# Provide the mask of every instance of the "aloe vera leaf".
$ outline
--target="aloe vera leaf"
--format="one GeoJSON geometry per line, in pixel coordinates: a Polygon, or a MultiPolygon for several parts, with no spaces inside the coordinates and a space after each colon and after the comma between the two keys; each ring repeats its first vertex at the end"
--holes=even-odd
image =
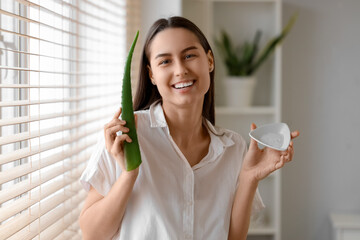
{"type": "Polygon", "coordinates": [[[253,47],[250,43],[246,42],[245,42],[244,46],[243,55],[243,74],[246,74],[248,70],[251,66],[251,59],[252,55],[253,47]]]}
{"type": "Polygon", "coordinates": [[[260,41],[261,36],[262,32],[259,30],[257,30],[252,45],[252,47],[251,56],[249,60],[249,64],[246,72],[246,75],[250,75],[251,65],[252,67],[255,58],[258,52],[259,41],[260,41]]]}
{"type": "Polygon", "coordinates": [[[129,132],[127,133],[132,140],[132,143],[124,142],[124,150],[126,170],[129,171],[136,169],[141,163],[141,157],[139,145],[136,130],[135,123],[135,119],[134,115],[132,98],[131,85],[131,63],[132,57],[137,40],[138,39],[139,31],[138,31],[133,42],[129,51],[125,66],[122,87],[122,111],[121,118],[126,121],[126,127],[129,128],[129,132]]]}
{"type": "Polygon", "coordinates": [[[286,36],[291,29],[297,18],[297,14],[293,15],[285,27],[282,31],[280,35],[276,37],[269,41],[267,45],[264,49],[260,55],[260,56],[253,66],[250,72],[250,74],[256,71],[259,66],[261,66],[262,62],[267,59],[268,56],[273,52],[276,47],[286,36]]]}

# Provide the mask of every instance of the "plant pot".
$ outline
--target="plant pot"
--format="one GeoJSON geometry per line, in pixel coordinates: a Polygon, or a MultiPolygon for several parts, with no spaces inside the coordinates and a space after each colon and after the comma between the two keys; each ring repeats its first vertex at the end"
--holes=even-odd
{"type": "Polygon", "coordinates": [[[231,76],[227,76],[227,77],[224,82],[225,98],[225,102],[226,106],[235,107],[248,107],[252,105],[254,89],[255,89],[256,82],[256,78],[253,76],[243,77],[231,76]]]}

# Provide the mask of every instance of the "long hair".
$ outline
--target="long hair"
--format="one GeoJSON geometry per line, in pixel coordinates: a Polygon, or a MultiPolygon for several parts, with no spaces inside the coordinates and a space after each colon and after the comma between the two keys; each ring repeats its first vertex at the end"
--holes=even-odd
{"type": "MultiPolygon", "coordinates": [[[[151,83],[147,66],[150,66],[149,55],[149,50],[152,39],[160,32],[168,28],[182,28],[186,29],[190,31],[196,35],[205,52],[208,53],[209,49],[213,54],[213,52],[205,36],[197,26],[189,20],[182,17],[175,16],[167,19],[160,19],[155,22],[150,29],[147,36],[142,53],[142,57],[140,65],[140,70],[139,79],[137,87],[137,91],[135,95],[134,104],[134,111],[147,109],[151,106],[149,105],[162,98],[156,86],[151,83]]],[[[202,116],[209,120],[215,126],[214,92],[215,59],[213,71],[209,73],[210,75],[210,86],[208,92],[205,94],[202,112],[202,116]]]]}

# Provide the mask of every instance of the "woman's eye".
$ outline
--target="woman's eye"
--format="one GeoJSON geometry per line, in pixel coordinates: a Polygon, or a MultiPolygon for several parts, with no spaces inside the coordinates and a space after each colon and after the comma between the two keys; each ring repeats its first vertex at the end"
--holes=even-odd
{"type": "Polygon", "coordinates": [[[168,59],[162,61],[158,64],[160,65],[164,65],[169,63],[170,61],[171,60],[166,60],[168,59]]]}
{"type": "Polygon", "coordinates": [[[185,57],[185,59],[187,59],[191,58],[195,56],[194,54],[187,54],[185,57]]]}

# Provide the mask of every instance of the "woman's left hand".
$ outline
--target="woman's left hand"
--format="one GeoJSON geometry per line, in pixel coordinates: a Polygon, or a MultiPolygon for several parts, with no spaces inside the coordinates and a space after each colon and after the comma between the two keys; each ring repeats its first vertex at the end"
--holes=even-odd
{"type": "MultiPolygon", "coordinates": [[[[245,157],[242,168],[242,174],[245,174],[253,180],[258,182],[266,177],[271,173],[276,170],[282,168],[286,163],[291,161],[293,157],[294,153],[293,141],[291,141],[287,150],[283,151],[276,150],[268,147],[261,149],[258,146],[255,140],[251,139],[249,149],[245,157]]],[[[291,140],[299,136],[299,131],[291,132],[291,140]]],[[[252,130],[256,129],[256,125],[252,122],[251,129],[252,130]]]]}

